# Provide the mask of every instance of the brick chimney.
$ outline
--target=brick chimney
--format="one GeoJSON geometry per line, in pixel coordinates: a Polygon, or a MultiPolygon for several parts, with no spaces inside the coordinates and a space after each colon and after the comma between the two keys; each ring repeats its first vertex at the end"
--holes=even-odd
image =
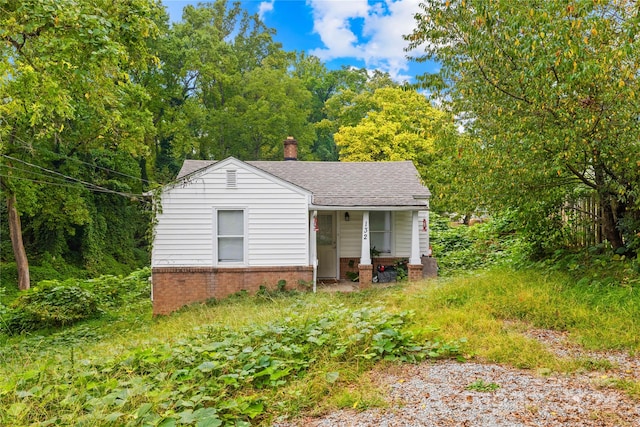
{"type": "Polygon", "coordinates": [[[298,143],[292,136],[288,136],[284,142],[284,161],[293,160],[297,160],[297,149],[298,143]]]}

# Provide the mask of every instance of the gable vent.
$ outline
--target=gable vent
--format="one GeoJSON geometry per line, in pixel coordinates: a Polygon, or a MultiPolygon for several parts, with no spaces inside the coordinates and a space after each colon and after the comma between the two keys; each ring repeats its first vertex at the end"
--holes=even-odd
{"type": "Polygon", "coordinates": [[[236,170],[227,170],[226,173],[226,187],[229,188],[237,188],[237,179],[236,170]]]}

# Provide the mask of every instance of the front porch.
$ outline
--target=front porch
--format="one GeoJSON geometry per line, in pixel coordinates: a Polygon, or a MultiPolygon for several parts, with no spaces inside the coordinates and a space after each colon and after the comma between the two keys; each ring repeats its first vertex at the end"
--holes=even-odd
{"type": "Polygon", "coordinates": [[[354,208],[338,210],[315,210],[310,212],[310,263],[316,268],[314,280],[317,284],[353,281],[358,276],[358,289],[365,289],[375,282],[377,265],[389,266],[404,261],[407,280],[417,281],[423,278],[423,269],[422,256],[428,252],[429,243],[428,228],[428,213],[426,204],[420,210],[395,207],[376,207],[376,209],[354,208]]]}

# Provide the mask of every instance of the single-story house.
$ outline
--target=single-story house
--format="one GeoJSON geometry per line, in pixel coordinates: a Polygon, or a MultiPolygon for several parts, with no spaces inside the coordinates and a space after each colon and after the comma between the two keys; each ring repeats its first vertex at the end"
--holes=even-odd
{"type": "Polygon", "coordinates": [[[232,157],[217,161],[186,160],[175,181],[163,188],[157,212],[152,252],[153,314],[167,314],[189,303],[225,297],[242,290],[255,293],[262,286],[272,289],[284,279],[288,288],[299,287],[315,288],[317,280],[346,280],[349,272],[359,273],[359,287],[371,286],[375,265],[392,263],[400,259],[407,259],[408,280],[413,281],[423,278],[422,258],[429,249],[429,190],[423,185],[413,162],[315,162],[297,161],[297,142],[289,136],[284,142],[285,161],[242,161],[232,157]]]}

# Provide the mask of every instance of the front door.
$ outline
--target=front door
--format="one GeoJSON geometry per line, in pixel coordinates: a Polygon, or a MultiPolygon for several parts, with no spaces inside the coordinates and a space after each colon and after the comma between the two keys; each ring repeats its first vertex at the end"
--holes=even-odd
{"type": "Polygon", "coordinates": [[[318,221],[317,242],[318,264],[318,278],[337,278],[337,253],[335,221],[335,213],[323,213],[319,212],[317,217],[318,221]]]}

